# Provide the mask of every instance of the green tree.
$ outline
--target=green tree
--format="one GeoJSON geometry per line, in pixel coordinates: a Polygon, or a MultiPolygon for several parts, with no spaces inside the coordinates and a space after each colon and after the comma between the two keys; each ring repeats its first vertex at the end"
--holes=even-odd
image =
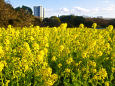
{"type": "Polygon", "coordinates": [[[34,20],[34,26],[41,26],[42,22],[42,19],[37,17],[35,17],[34,20]]]}
{"type": "Polygon", "coordinates": [[[52,16],[51,18],[50,16],[51,22],[51,26],[54,27],[54,26],[58,27],[61,23],[60,19],[58,17],[54,16],[52,16]]]}
{"type": "Polygon", "coordinates": [[[17,9],[16,7],[16,11],[12,6],[12,5],[5,3],[4,0],[0,0],[0,27],[7,27],[9,24],[15,26],[22,26],[20,27],[27,26],[34,25],[34,24],[36,20],[35,18],[32,14],[31,8],[30,10],[29,7],[23,6],[23,10],[22,7],[20,10],[19,6],[17,9]],[[28,7],[28,11],[24,9],[27,9],[28,7]]]}
{"type": "Polygon", "coordinates": [[[33,13],[31,8],[23,5],[22,7],[16,7],[15,9],[16,11],[20,11],[22,9],[26,11],[24,12],[31,14],[32,16],[32,12],[33,13]]]}
{"type": "Polygon", "coordinates": [[[9,4],[7,4],[3,1],[5,0],[1,0],[0,5],[0,26],[4,26],[4,27],[8,25],[9,23],[9,19],[15,19],[16,18],[16,14],[15,13],[14,15],[15,11],[11,5],[9,4]]]}
{"type": "Polygon", "coordinates": [[[43,22],[42,26],[46,26],[55,27],[53,26],[58,27],[61,23],[61,22],[59,18],[55,16],[53,16],[49,18],[45,18],[43,21],[43,22]]]}
{"type": "Polygon", "coordinates": [[[82,22],[84,25],[85,20],[86,19],[81,16],[68,15],[65,16],[60,16],[60,19],[62,23],[67,23],[68,25],[68,27],[78,27],[82,22]]]}

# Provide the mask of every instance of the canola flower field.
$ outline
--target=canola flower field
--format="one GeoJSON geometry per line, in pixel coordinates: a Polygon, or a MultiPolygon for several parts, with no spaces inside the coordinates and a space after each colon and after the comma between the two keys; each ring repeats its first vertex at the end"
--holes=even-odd
{"type": "Polygon", "coordinates": [[[51,27],[53,28],[45,27],[33,26],[20,28],[16,27],[13,27],[9,25],[8,28],[0,28],[0,86],[115,86],[115,65],[115,30],[114,30],[112,25],[109,26],[105,29],[94,29],[96,28],[96,24],[94,23],[91,29],[86,27],[82,24],[77,28],[67,28],[67,24],[63,23],[58,27],[51,27]]]}

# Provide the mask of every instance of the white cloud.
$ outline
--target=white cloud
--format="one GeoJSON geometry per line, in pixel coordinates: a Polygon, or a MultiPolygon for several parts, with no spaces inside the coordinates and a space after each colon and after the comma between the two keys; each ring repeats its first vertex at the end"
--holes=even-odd
{"type": "Polygon", "coordinates": [[[103,2],[108,4],[110,1],[111,0],[103,0],[103,2]]]}
{"type": "Polygon", "coordinates": [[[78,7],[73,7],[72,11],[73,10],[74,10],[73,13],[76,14],[80,15],[93,16],[97,16],[110,17],[114,17],[115,19],[115,5],[109,5],[108,7],[102,8],[100,7],[89,9],[78,7]]]}
{"type": "Polygon", "coordinates": [[[103,8],[98,8],[98,11],[94,13],[96,14],[94,15],[100,15],[106,17],[114,17],[115,19],[115,14],[114,16],[115,12],[115,6],[114,5],[110,5],[110,6],[103,8]]]}
{"type": "Polygon", "coordinates": [[[62,8],[58,11],[64,12],[62,13],[66,13],[70,11],[69,10],[68,8],[62,8]]]}
{"type": "Polygon", "coordinates": [[[103,5],[109,5],[115,3],[115,0],[100,0],[100,3],[103,5]]]}
{"type": "Polygon", "coordinates": [[[54,16],[63,15],[70,15],[71,14],[78,15],[83,16],[81,15],[92,16],[96,16],[94,17],[99,16],[101,16],[111,18],[115,18],[115,5],[108,5],[108,7],[102,7],[104,8],[100,7],[92,8],[91,9],[79,7],[73,7],[72,9],[64,8],[60,8],[56,10],[52,9],[47,9],[47,10],[46,14],[45,12],[46,16],[49,16],[47,17],[52,16],[56,15],[54,16]]]}
{"type": "Polygon", "coordinates": [[[110,12],[114,11],[115,13],[115,5],[111,5],[105,8],[103,8],[100,10],[109,11],[107,12],[112,11],[110,12]]]}
{"type": "Polygon", "coordinates": [[[77,7],[72,8],[75,10],[73,11],[77,10],[75,11],[85,12],[89,12],[90,10],[85,8],[77,7]]]}
{"type": "Polygon", "coordinates": [[[54,11],[52,10],[54,9],[45,8],[45,11],[48,12],[54,11]]]}

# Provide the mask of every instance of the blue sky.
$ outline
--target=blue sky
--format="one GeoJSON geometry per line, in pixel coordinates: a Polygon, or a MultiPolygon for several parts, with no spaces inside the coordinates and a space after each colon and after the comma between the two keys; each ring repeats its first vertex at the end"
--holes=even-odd
{"type": "Polygon", "coordinates": [[[9,0],[12,5],[14,8],[20,6],[24,5],[27,6],[31,7],[33,11],[33,6],[37,6],[42,5],[45,9],[45,17],[55,16],[62,15],[67,15],[72,14],[77,15],[92,16],[90,17],[102,16],[106,18],[115,18],[115,0],[9,0]]]}

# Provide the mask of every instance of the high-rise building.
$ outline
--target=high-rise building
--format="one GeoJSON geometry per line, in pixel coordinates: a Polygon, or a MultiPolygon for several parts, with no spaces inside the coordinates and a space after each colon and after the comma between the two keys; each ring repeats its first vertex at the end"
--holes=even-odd
{"type": "Polygon", "coordinates": [[[41,6],[34,6],[34,16],[39,17],[43,19],[44,17],[44,8],[41,6]]]}

